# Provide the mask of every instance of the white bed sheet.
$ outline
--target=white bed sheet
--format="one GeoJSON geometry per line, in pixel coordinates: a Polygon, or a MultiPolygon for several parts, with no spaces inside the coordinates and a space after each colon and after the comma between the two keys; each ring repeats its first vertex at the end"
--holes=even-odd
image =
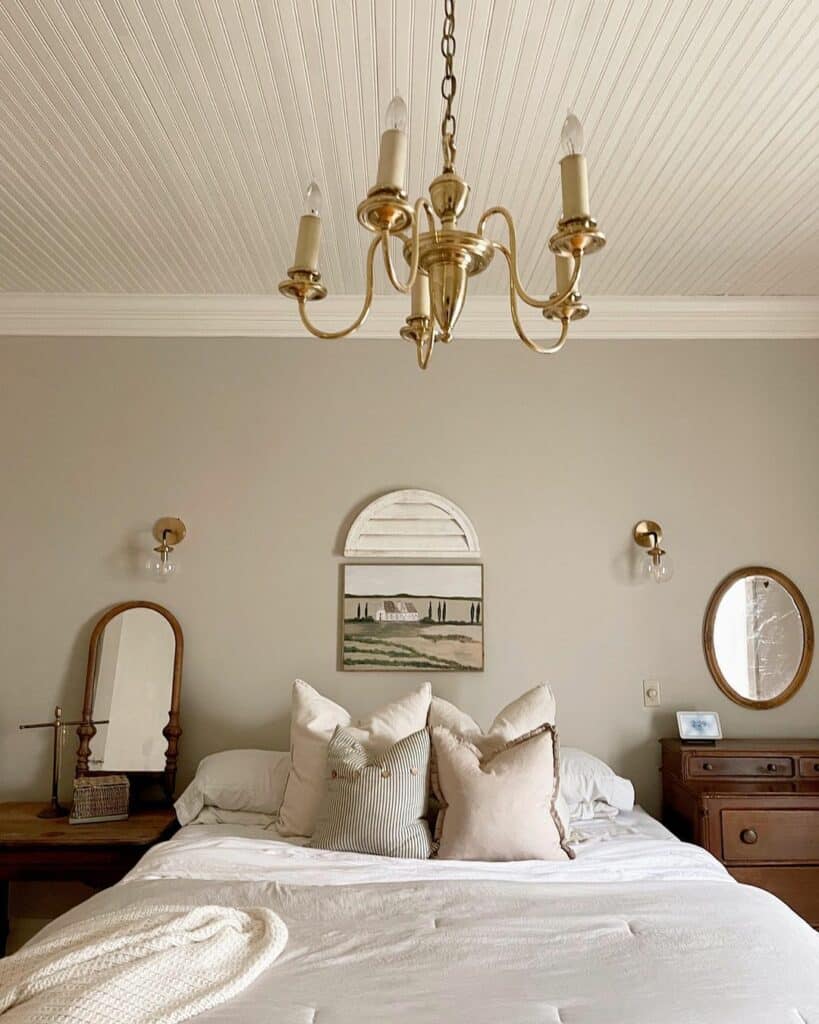
{"type": "Polygon", "coordinates": [[[477,880],[551,883],[578,882],[599,883],[684,880],[733,881],[721,864],[700,847],[682,843],[640,807],[614,818],[579,822],[573,833],[571,846],[576,855],[574,861],[481,862],[404,859],[325,851],[305,846],[306,840],[281,837],[273,825],[267,828],[233,825],[189,825],[179,831],[171,841],[153,848],[126,878],[126,882],[166,878],[248,880],[270,877],[287,885],[347,885],[412,881],[477,880]]]}
{"type": "Polygon", "coordinates": [[[577,858],[572,862],[500,864],[395,861],[308,849],[263,830],[226,826],[190,826],[150,852],[121,884],[96,896],[49,927],[131,905],[175,903],[270,907],[286,921],[290,941],[277,963],[234,1001],[195,1019],[206,1024],[514,1024],[819,1024],[819,937],[771,894],[736,883],[706,851],[681,843],[638,810],[613,822],[582,823],[587,838],[575,844],[577,858]]]}

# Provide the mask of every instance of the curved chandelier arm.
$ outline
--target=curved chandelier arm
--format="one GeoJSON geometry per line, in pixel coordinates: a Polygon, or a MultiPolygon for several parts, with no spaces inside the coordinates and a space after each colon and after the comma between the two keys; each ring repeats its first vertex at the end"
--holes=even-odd
{"type": "Polygon", "coordinates": [[[503,253],[509,266],[510,277],[509,286],[510,312],[516,332],[523,343],[533,351],[539,354],[554,354],[560,351],[564,345],[568,337],[570,321],[567,317],[561,317],[561,331],[559,337],[552,345],[544,347],[533,340],[525,333],[519,315],[518,298],[513,275],[513,257],[509,250],[499,243],[495,243],[496,247],[503,253]]]}
{"type": "Polygon", "coordinates": [[[517,250],[516,231],[511,213],[504,207],[497,206],[487,209],[478,221],[477,233],[484,238],[484,227],[489,218],[496,215],[501,217],[506,221],[509,237],[509,248],[491,240],[494,247],[503,252],[509,264],[511,281],[512,286],[522,301],[531,307],[546,310],[558,307],[564,303],[574,291],[580,276],[582,264],[582,252],[575,253],[573,271],[568,287],[561,293],[542,300],[529,295],[523,287],[518,274],[517,265],[517,250]]]}
{"type": "Polygon", "coordinates": [[[374,276],[374,258],[376,249],[382,242],[382,235],[376,235],[370,243],[367,255],[366,266],[366,289],[362,308],[360,314],[350,326],[341,330],[332,332],[324,331],[317,328],[310,322],[306,310],[306,302],[301,297],[298,301],[299,313],[303,324],[308,331],[317,338],[325,340],[335,340],[349,336],[363,324],[369,314],[372,303],[374,276]]]}
{"type": "MultiPolygon", "coordinates": [[[[397,278],[393,265],[388,243],[390,232],[382,231],[384,265],[389,280],[394,289],[406,295],[410,292],[415,282],[418,270],[420,221],[422,211],[426,211],[429,231],[434,233],[436,229],[429,201],[422,197],[416,201],[412,232],[410,240],[411,252],[409,277],[405,283],[401,283],[397,278]]],[[[396,235],[405,243],[409,240],[402,232],[396,235]]]]}

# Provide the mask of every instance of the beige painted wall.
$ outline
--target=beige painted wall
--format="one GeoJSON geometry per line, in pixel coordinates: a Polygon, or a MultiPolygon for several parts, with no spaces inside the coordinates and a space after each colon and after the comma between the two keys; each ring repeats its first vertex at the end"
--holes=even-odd
{"type": "Polygon", "coordinates": [[[420,682],[418,676],[339,673],[336,668],[340,550],[349,520],[366,500],[389,489],[411,485],[439,491],[461,504],[476,524],[482,544],[486,586],[486,670],[482,675],[436,675],[433,687],[486,722],[505,701],[542,679],[555,686],[563,742],[586,747],[635,780],[641,802],[658,809],[657,737],[673,732],[673,710],[694,707],[719,710],[727,736],[819,734],[819,670],[815,667],[800,693],[781,709],[755,713],[729,703],[710,680],[700,649],[701,620],[708,596],[723,574],[744,563],[767,563],[792,575],[819,616],[817,513],[819,502],[819,343],[573,343],[556,359],[537,358],[513,341],[456,344],[436,352],[426,375],[402,342],[58,340],[4,340],[0,346],[0,436],[2,556],[0,798],[34,797],[48,793],[48,736],[17,732],[17,722],[43,719],[58,700],[72,717],[80,709],[87,642],[92,623],[109,604],[134,597],[160,600],[179,616],[187,639],[182,709],[182,784],[206,752],[237,745],[287,746],[289,683],[298,674],[359,712],[420,682]],[[134,573],[150,546],[149,526],[161,514],[182,514],[189,527],[179,578],[163,586],[134,573]],[[631,526],[643,516],[660,519],[678,571],[665,587],[633,584],[631,526]],[[641,708],[642,679],[661,681],[663,706],[658,712],[641,708]]]}

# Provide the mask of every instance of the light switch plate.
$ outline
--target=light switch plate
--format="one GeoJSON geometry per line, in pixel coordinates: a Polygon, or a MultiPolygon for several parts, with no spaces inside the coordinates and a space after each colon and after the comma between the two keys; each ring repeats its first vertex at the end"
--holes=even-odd
{"type": "Polygon", "coordinates": [[[643,680],[643,703],[644,707],[649,708],[657,707],[661,706],[661,690],[659,680],[643,680]]]}

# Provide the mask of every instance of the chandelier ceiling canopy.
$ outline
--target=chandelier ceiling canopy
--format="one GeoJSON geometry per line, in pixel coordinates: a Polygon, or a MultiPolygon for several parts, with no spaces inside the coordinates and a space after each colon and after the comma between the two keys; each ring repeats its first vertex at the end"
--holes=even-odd
{"type": "Polygon", "coordinates": [[[516,231],[511,212],[502,206],[492,206],[480,216],[474,233],[458,228],[458,221],[466,207],[471,186],[455,172],[457,122],[452,106],[458,88],[454,72],[455,40],[455,0],[444,0],[444,18],[441,49],[446,64],[441,89],[445,107],[441,125],[442,171],[428,186],[429,196],[410,203],[405,186],[407,147],[407,108],[401,96],[394,96],[386,111],[375,184],[356,210],[359,223],[374,236],[367,250],[364,300],[360,313],[350,326],[332,332],[315,327],[307,313],[307,303],[327,296],[319,269],[322,195],[318,185],[312,181],[305,194],[305,211],[300,220],[294,263],[279,286],[281,293],[296,300],[303,326],[315,337],[332,340],[351,336],[367,318],[373,302],[375,256],[380,246],[388,279],[395,290],[411,295],[411,310],[399,335],[415,345],[419,367],[426,369],[436,342],[449,343],[466,299],[468,278],[484,271],[498,252],[508,265],[510,314],[517,335],[533,352],[553,355],[565,345],[571,321],[587,317],[589,310],[578,289],[583,258],[605,246],[605,237],[590,214],[587,173],[582,126],[574,114],[567,114],[561,138],[565,154],[560,162],[563,215],[548,243],[555,256],[555,290],[545,299],[527,294],[518,273],[516,231]],[[519,302],[541,311],[544,318],[560,322],[559,336],[547,346],[528,337],[520,320],[519,302]],[[399,280],[390,252],[390,239],[399,238],[409,271],[405,280],[399,280]],[[506,222],[506,243],[487,237],[486,226],[494,217],[506,222]]]}

